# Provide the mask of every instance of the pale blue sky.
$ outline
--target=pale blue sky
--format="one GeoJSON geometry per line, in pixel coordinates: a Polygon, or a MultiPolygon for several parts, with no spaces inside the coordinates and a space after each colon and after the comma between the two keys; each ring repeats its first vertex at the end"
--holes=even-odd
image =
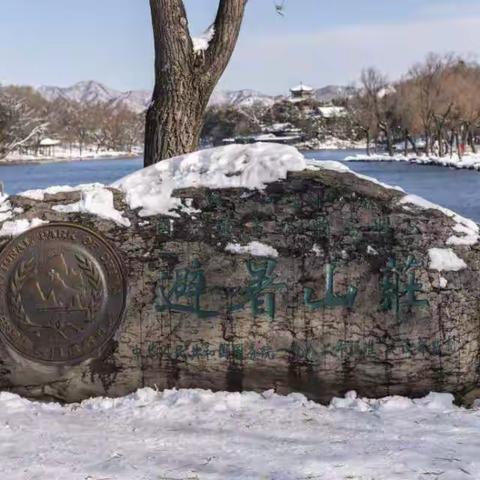
{"type": "MultiPolygon", "coordinates": [[[[455,51],[476,56],[480,51],[480,0],[286,0],[286,16],[281,17],[275,13],[273,0],[249,0],[240,40],[230,65],[221,82],[221,87],[230,89],[253,88],[269,93],[280,93],[300,81],[317,86],[333,83],[349,84],[356,80],[362,67],[375,65],[395,79],[413,62],[421,59],[430,51],[455,51]]],[[[0,0],[0,82],[7,83],[68,85],[80,80],[95,79],[117,89],[151,88],[153,59],[151,26],[147,0],[0,0]]],[[[218,0],[185,0],[193,34],[202,32],[212,22],[218,0]]]]}

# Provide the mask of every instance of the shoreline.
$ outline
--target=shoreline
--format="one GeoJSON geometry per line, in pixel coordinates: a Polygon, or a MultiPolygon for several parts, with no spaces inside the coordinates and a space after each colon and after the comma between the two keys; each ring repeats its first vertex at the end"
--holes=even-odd
{"type": "Polygon", "coordinates": [[[0,166],[8,166],[31,165],[49,164],[56,163],[84,162],[99,160],[126,160],[140,158],[142,157],[142,155],[131,153],[133,154],[123,154],[119,153],[118,155],[105,155],[82,157],[60,157],[38,158],[39,159],[31,158],[8,160],[0,160],[0,166]]]}
{"type": "Polygon", "coordinates": [[[460,158],[457,155],[441,157],[429,156],[412,156],[396,155],[392,157],[388,155],[374,154],[369,156],[365,154],[359,154],[352,156],[348,156],[343,160],[345,163],[356,162],[394,163],[397,162],[406,163],[416,165],[432,166],[462,170],[480,171],[480,154],[469,153],[460,158]]]}

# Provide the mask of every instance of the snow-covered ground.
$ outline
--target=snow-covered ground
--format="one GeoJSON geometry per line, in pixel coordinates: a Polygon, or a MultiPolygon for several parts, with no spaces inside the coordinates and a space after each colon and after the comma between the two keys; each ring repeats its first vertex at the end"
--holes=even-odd
{"type": "Polygon", "coordinates": [[[362,154],[358,154],[346,157],[344,161],[384,161],[391,162],[400,161],[421,164],[426,164],[450,167],[461,169],[471,169],[480,170],[480,154],[469,153],[460,158],[457,154],[442,157],[421,155],[419,156],[412,155],[408,156],[397,154],[392,157],[386,154],[374,154],[370,155],[362,154]]]}
{"type": "Polygon", "coordinates": [[[359,399],[349,393],[345,399],[334,399],[328,407],[311,402],[301,395],[279,396],[273,393],[214,393],[202,390],[170,390],[160,393],[144,388],[127,397],[116,399],[95,399],[68,406],[34,403],[8,393],[0,393],[0,478],[11,480],[170,480],[178,479],[219,480],[241,479],[248,480],[341,480],[473,480],[480,479],[480,410],[466,410],[452,405],[452,396],[448,394],[432,394],[420,400],[397,397],[374,400],[359,399]]]}
{"type": "Polygon", "coordinates": [[[140,149],[135,149],[131,152],[110,150],[98,150],[92,147],[87,147],[80,150],[78,147],[71,148],[59,146],[54,148],[50,154],[28,155],[17,152],[13,152],[0,162],[3,163],[18,163],[23,162],[27,163],[36,162],[50,162],[61,161],[84,160],[115,158],[125,157],[126,158],[140,156],[142,153],[140,149]]]}
{"type": "Polygon", "coordinates": [[[297,144],[296,147],[301,150],[331,150],[366,149],[366,142],[364,141],[345,140],[334,137],[326,137],[324,140],[314,139],[308,141],[297,144]]]}

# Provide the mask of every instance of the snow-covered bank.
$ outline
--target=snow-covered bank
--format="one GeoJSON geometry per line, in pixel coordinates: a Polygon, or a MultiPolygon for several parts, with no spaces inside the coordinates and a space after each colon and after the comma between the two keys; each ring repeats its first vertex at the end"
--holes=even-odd
{"type": "Polygon", "coordinates": [[[362,141],[346,140],[335,137],[327,137],[322,140],[318,139],[314,139],[304,142],[299,143],[294,146],[300,150],[355,150],[366,149],[366,142],[362,141]]]}
{"type": "Polygon", "coordinates": [[[348,156],[343,160],[355,162],[353,161],[396,162],[406,162],[418,164],[433,165],[456,168],[459,169],[469,169],[480,170],[480,154],[466,154],[461,158],[456,154],[449,156],[442,157],[421,155],[419,156],[412,155],[408,156],[398,154],[393,156],[394,157],[384,154],[371,154],[373,155],[360,154],[348,156]]]}
{"type": "Polygon", "coordinates": [[[131,152],[126,151],[104,150],[99,151],[95,148],[85,148],[81,150],[77,147],[71,148],[56,147],[50,154],[41,154],[35,155],[16,152],[11,153],[5,158],[0,161],[0,165],[5,164],[40,163],[48,163],[72,161],[85,160],[111,159],[126,158],[135,158],[142,154],[141,149],[135,149],[131,152]]]}
{"type": "Polygon", "coordinates": [[[144,388],[127,397],[116,399],[95,399],[64,407],[57,404],[33,403],[9,393],[0,393],[0,472],[2,478],[13,480],[38,479],[113,480],[196,479],[202,480],[259,479],[285,480],[320,479],[431,480],[474,480],[480,478],[480,410],[466,410],[452,405],[452,396],[448,394],[431,394],[419,400],[397,397],[374,400],[358,399],[352,392],[344,399],[334,399],[329,407],[310,402],[301,395],[279,396],[273,393],[214,393],[202,390],[171,390],[160,393],[144,388]]]}

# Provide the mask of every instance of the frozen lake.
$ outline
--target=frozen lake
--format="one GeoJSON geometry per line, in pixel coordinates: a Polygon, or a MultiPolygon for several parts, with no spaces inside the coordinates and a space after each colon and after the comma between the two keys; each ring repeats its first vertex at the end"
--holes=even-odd
{"type": "MultiPolygon", "coordinates": [[[[388,184],[400,186],[409,192],[417,194],[475,220],[480,223],[480,173],[469,170],[457,170],[440,167],[409,164],[398,162],[346,162],[349,167],[358,172],[378,179],[388,184]]],[[[142,159],[112,159],[43,164],[0,166],[0,180],[4,182],[6,191],[11,194],[34,188],[43,188],[53,185],[73,185],[96,182],[108,184],[142,167],[142,159]]],[[[322,160],[342,160],[347,156],[358,152],[346,151],[318,151],[306,153],[307,157],[322,160]]]]}

